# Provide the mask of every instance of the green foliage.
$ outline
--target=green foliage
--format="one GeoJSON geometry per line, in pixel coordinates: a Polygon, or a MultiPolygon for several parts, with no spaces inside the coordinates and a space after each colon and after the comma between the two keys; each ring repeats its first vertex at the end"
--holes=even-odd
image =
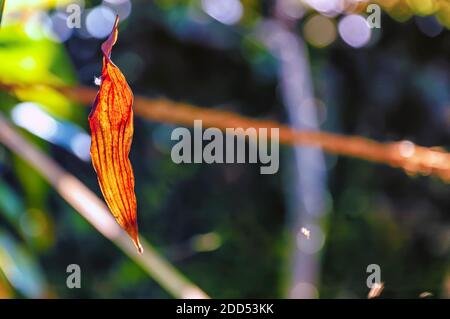
{"type": "Polygon", "coordinates": [[[1,27],[3,15],[4,13],[4,9],[6,1],[7,0],[0,0],[0,27],[1,27]]]}

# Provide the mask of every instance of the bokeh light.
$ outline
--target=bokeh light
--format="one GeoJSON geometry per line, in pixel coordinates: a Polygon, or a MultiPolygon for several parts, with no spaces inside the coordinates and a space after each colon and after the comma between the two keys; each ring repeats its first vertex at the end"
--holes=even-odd
{"type": "Polygon", "coordinates": [[[82,129],[76,125],[70,122],[65,122],[57,120],[47,113],[43,111],[39,104],[28,102],[23,102],[18,104],[12,109],[11,114],[12,119],[15,124],[25,129],[31,133],[45,140],[60,146],[69,151],[84,161],[88,161],[90,158],[90,136],[82,129]]]}
{"type": "Polygon", "coordinates": [[[121,21],[125,20],[131,14],[132,8],[132,4],[130,0],[103,0],[103,5],[110,8],[118,15],[119,15],[121,21]]]}
{"type": "Polygon", "coordinates": [[[242,3],[238,0],[202,0],[202,7],[206,13],[215,19],[224,24],[228,24],[229,25],[237,23],[241,18],[243,14],[243,8],[242,3]]]}
{"type": "Polygon", "coordinates": [[[302,2],[297,0],[283,0],[278,2],[278,7],[277,9],[286,17],[292,19],[300,19],[305,14],[306,10],[306,9],[302,2]]]}
{"type": "Polygon", "coordinates": [[[65,13],[60,12],[56,12],[51,15],[51,17],[52,37],[55,41],[64,42],[68,40],[72,35],[73,33],[73,29],[69,28],[67,25],[67,21],[68,15],[65,13]]]}
{"type": "Polygon", "coordinates": [[[56,134],[57,130],[57,125],[56,121],[40,109],[36,104],[27,102],[23,102],[18,104],[12,111],[12,118],[15,123],[20,126],[24,128],[34,134],[44,139],[50,139],[56,134]]]}
{"type": "Polygon", "coordinates": [[[429,37],[434,37],[438,36],[442,32],[444,28],[438,21],[435,16],[429,16],[427,17],[417,17],[416,16],[415,21],[418,27],[422,32],[423,33],[429,37]]]}
{"type": "Polygon", "coordinates": [[[371,38],[371,30],[369,25],[364,17],[355,14],[351,14],[344,17],[339,21],[338,27],[339,33],[342,39],[349,45],[355,48],[359,48],[363,47],[368,44],[371,38]]]}
{"type": "Polygon", "coordinates": [[[438,3],[434,0],[406,0],[412,10],[418,14],[424,15],[428,15],[432,14],[436,11],[438,7],[438,3]]]}
{"type": "Polygon", "coordinates": [[[110,7],[100,5],[89,11],[88,12],[86,18],[86,27],[89,34],[94,37],[99,39],[106,38],[110,34],[113,27],[116,15],[114,11],[110,7]]]}
{"type": "Polygon", "coordinates": [[[335,16],[339,14],[343,11],[343,7],[342,0],[305,0],[304,2],[310,6],[310,7],[324,15],[331,16],[335,16]]]}
{"type": "Polygon", "coordinates": [[[34,40],[39,40],[45,38],[51,38],[52,23],[51,19],[47,13],[43,11],[37,10],[31,14],[26,21],[25,26],[25,31],[28,37],[34,40]]]}
{"type": "Polygon", "coordinates": [[[314,15],[308,19],[304,26],[304,35],[306,40],[312,45],[318,48],[322,48],[327,46],[334,42],[336,38],[337,34],[336,29],[334,22],[330,19],[321,15],[314,15]]]}

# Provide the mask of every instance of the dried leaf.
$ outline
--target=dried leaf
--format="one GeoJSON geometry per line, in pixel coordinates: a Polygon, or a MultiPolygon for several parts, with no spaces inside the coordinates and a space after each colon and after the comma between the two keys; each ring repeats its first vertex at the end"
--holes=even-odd
{"type": "Polygon", "coordinates": [[[89,118],[92,138],[91,147],[91,155],[94,168],[97,174],[100,187],[108,207],[119,224],[130,236],[141,254],[143,249],[139,242],[138,233],[136,207],[136,198],[134,190],[135,181],[131,164],[128,156],[130,151],[134,129],[133,122],[133,94],[124,76],[116,65],[110,60],[111,50],[117,40],[119,18],[117,17],[112,32],[106,41],[102,44],[103,64],[100,88],[89,118]]]}

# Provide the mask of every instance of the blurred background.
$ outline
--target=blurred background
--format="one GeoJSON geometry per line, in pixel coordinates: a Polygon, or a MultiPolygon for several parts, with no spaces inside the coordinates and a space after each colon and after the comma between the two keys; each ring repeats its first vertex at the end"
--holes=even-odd
{"type": "MultiPolygon", "coordinates": [[[[254,118],[275,120],[300,129],[312,129],[366,137],[381,141],[409,140],[424,146],[450,147],[450,0],[163,0],[147,1],[113,0],[93,1],[7,0],[0,33],[0,85],[15,85],[14,91],[0,87],[0,110],[27,138],[101,196],[89,155],[90,136],[87,121],[89,110],[53,88],[60,85],[94,86],[94,78],[101,75],[101,44],[111,31],[116,13],[121,17],[118,41],[111,58],[121,68],[135,94],[151,98],[162,97],[207,108],[226,110],[254,118]],[[367,11],[369,3],[381,7],[380,28],[372,28],[366,20],[377,8],[367,11]],[[75,8],[71,4],[81,7],[80,28],[70,29],[66,23],[75,8]]],[[[280,172],[274,175],[259,175],[259,164],[173,164],[170,155],[170,134],[176,126],[154,122],[137,117],[131,159],[135,171],[140,234],[187,277],[214,298],[366,298],[369,290],[366,284],[368,264],[379,264],[384,288],[381,298],[450,298],[450,200],[448,184],[432,176],[409,176],[404,171],[356,159],[327,155],[316,149],[282,146],[280,172]]],[[[0,298],[172,298],[143,270],[76,213],[33,168],[0,144],[0,298]],[[67,289],[67,265],[81,265],[82,289],[67,289]]]]}

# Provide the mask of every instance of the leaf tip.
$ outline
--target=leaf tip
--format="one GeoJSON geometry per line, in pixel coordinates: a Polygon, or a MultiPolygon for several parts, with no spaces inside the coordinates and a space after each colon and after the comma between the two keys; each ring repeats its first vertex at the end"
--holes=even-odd
{"type": "Polygon", "coordinates": [[[142,255],[144,251],[144,250],[140,242],[138,237],[135,238],[137,239],[133,239],[133,241],[137,249],[137,252],[142,255]]]}
{"type": "Polygon", "coordinates": [[[105,57],[106,57],[108,60],[111,54],[112,48],[116,42],[118,38],[118,28],[119,22],[120,20],[119,15],[116,15],[115,21],[111,32],[109,36],[106,40],[101,46],[101,48],[105,57]]]}

